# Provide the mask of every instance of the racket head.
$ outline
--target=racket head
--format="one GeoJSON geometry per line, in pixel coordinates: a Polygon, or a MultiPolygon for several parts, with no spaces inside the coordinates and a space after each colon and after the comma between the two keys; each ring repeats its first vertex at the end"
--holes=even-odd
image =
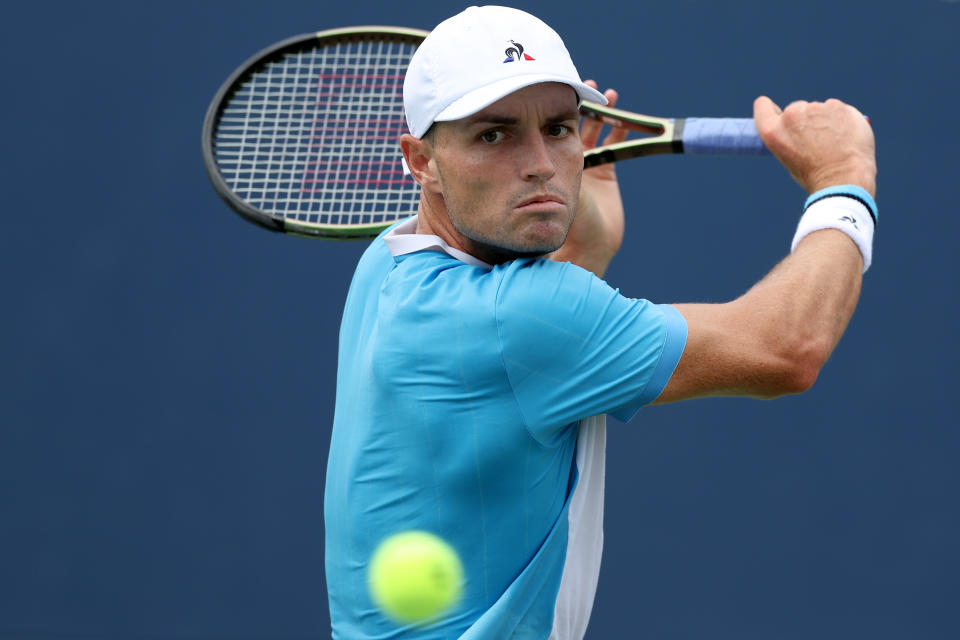
{"type": "Polygon", "coordinates": [[[305,236],[348,239],[374,237],[390,224],[414,214],[419,198],[419,185],[402,171],[399,139],[406,130],[402,98],[403,78],[411,56],[428,32],[417,29],[376,26],[360,26],[303,34],[277,43],[250,57],[223,83],[207,110],[202,131],[202,149],[205,168],[215,190],[231,208],[246,219],[269,230],[305,236]]]}

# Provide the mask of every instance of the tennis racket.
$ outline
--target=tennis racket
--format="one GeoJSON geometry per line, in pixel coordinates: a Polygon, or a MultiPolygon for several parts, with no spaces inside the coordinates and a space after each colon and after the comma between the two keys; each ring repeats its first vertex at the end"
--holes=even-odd
{"type": "MultiPolygon", "coordinates": [[[[295,36],[269,47],[244,62],[219,89],[206,114],[202,135],[203,163],[216,191],[240,216],[269,230],[304,236],[347,239],[374,237],[388,226],[415,213],[419,200],[419,185],[403,172],[399,140],[406,129],[402,97],[403,79],[409,60],[428,31],[389,27],[351,27],[295,36]]],[[[768,154],[750,118],[656,118],[584,102],[580,112],[610,125],[626,127],[645,136],[585,152],[585,167],[656,154],[726,154],[753,155],[768,154]]]]}

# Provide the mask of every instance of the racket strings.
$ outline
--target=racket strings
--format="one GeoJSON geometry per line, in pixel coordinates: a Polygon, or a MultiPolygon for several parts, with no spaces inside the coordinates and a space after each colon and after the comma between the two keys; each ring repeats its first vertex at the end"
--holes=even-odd
{"type": "Polygon", "coordinates": [[[270,215],[310,225],[360,225],[389,223],[411,214],[419,198],[418,184],[402,171],[399,137],[406,131],[402,102],[403,77],[416,44],[382,38],[338,43],[290,53],[256,70],[241,84],[223,110],[214,137],[214,153],[222,177],[238,197],[270,215]]]}

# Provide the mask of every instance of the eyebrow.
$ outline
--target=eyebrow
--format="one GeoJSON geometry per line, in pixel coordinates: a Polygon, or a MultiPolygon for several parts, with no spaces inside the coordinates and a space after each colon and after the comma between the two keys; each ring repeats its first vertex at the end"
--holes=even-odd
{"type": "MultiPolygon", "coordinates": [[[[502,114],[492,113],[481,113],[470,117],[465,120],[465,125],[470,126],[477,124],[482,124],[515,125],[521,122],[519,118],[502,114]]],[[[549,117],[545,120],[549,123],[563,122],[569,120],[579,119],[580,115],[579,110],[567,110],[549,117]]]]}

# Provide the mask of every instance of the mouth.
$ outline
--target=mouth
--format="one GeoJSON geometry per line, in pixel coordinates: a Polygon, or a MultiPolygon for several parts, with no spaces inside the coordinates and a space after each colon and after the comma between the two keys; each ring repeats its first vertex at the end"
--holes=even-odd
{"type": "Polygon", "coordinates": [[[565,202],[559,197],[547,194],[543,194],[534,196],[523,201],[515,207],[519,210],[528,212],[539,211],[553,211],[565,207],[565,202]]]}

